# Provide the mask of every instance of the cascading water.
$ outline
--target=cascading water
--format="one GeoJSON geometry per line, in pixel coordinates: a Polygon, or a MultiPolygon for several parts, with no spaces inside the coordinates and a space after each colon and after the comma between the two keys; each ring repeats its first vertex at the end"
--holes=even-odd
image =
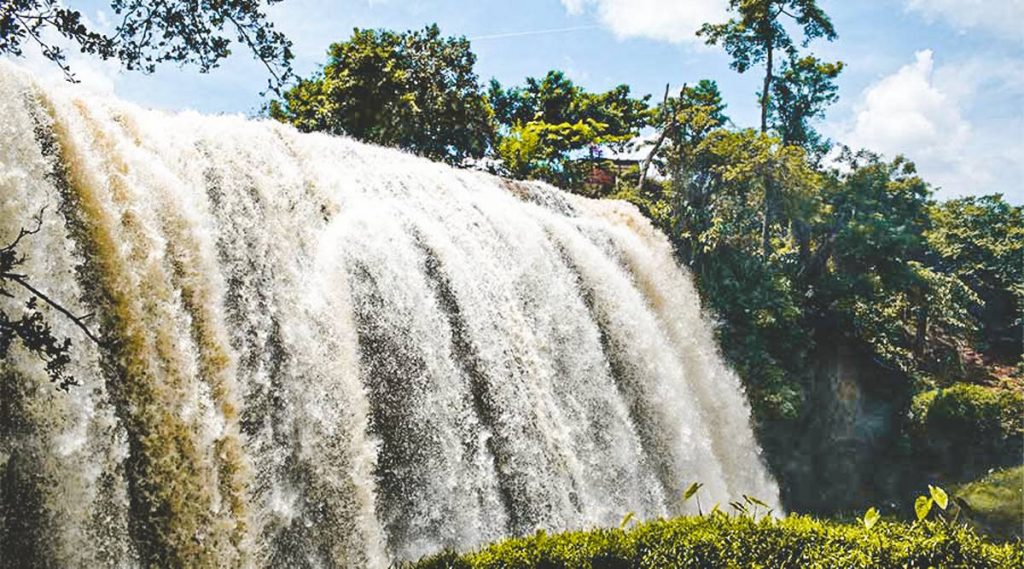
{"type": "MultiPolygon", "coordinates": [[[[73,339],[71,373],[81,384],[63,393],[49,381],[43,362],[16,343],[0,366],[0,566],[377,566],[530,531],[618,524],[628,511],[647,519],[689,511],[678,497],[689,481],[701,481],[712,503],[752,494],[777,506],[777,489],[762,465],[738,378],[721,362],[689,276],[674,262],[669,243],[633,208],[623,203],[582,199],[540,184],[513,183],[341,138],[304,134],[272,122],[149,111],[61,86],[43,87],[12,67],[0,67],[0,246],[10,242],[45,205],[40,232],[23,240],[24,270],[34,284],[78,314],[95,313],[89,324],[104,338],[97,346],[67,319],[49,311],[56,334],[73,339]]],[[[2,310],[18,314],[25,300],[0,297],[2,310]]]]}

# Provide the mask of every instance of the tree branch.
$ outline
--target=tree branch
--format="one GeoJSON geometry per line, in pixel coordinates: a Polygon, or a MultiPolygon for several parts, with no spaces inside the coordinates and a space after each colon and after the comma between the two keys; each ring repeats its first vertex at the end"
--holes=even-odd
{"type": "Polygon", "coordinates": [[[103,342],[88,329],[83,320],[93,317],[92,313],[80,317],[75,315],[58,303],[50,298],[45,294],[26,282],[24,275],[9,273],[0,274],[0,279],[8,279],[20,285],[37,297],[41,299],[53,308],[62,313],[84,332],[88,338],[98,345],[103,345],[103,342]]]}
{"type": "MultiPolygon", "coordinates": [[[[98,345],[102,345],[102,341],[88,329],[84,322],[93,315],[76,316],[57,302],[27,282],[27,275],[13,272],[14,268],[24,263],[24,256],[18,256],[15,250],[24,238],[38,233],[41,229],[43,215],[47,206],[43,206],[33,218],[35,222],[35,227],[31,229],[20,228],[18,236],[9,244],[0,249],[0,282],[9,281],[16,283],[67,317],[78,327],[94,342],[98,345]]],[[[9,292],[0,288],[0,295],[14,298],[9,292]]]]}
{"type": "MultiPolygon", "coordinates": [[[[670,130],[675,127],[676,119],[674,112],[669,118],[670,109],[669,111],[668,101],[670,85],[666,83],[665,93],[663,99],[663,103],[662,114],[665,125],[655,142],[650,152],[641,165],[637,189],[642,191],[646,182],[647,174],[654,157],[659,150],[670,130]]],[[[686,89],[685,83],[680,93],[680,99],[681,101],[686,89]]]]}

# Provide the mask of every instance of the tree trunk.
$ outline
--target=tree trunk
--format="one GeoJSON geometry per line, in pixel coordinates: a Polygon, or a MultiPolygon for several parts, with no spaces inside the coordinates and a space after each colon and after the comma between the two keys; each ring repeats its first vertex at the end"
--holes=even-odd
{"type": "Polygon", "coordinates": [[[763,87],[760,104],[761,106],[761,120],[760,129],[761,133],[767,133],[768,114],[768,110],[770,98],[770,90],[773,79],[773,45],[772,38],[769,37],[766,44],[766,71],[763,83],[763,87]]]}
{"type": "Polygon", "coordinates": [[[922,301],[922,305],[918,308],[915,334],[914,349],[915,356],[920,359],[924,358],[927,342],[929,315],[928,306],[922,301]]]}
{"type": "MultiPolygon", "coordinates": [[[[768,106],[770,98],[769,94],[773,77],[773,43],[770,33],[766,45],[766,70],[761,98],[761,121],[760,130],[763,135],[767,132],[768,106]]],[[[762,255],[766,262],[770,254],[770,239],[771,205],[773,197],[773,185],[770,175],[766,174],[763,181],[764,191],[762,238],[762,255]]]]}
{"type": "MultiPolygon", "coordinates": [[[[637,188],[639,191],[643,191],[646,181],[648,171],[653,160],[671,129],[675,123],[675,116],[669,117],[668,98],[670,86],[667,83],[663,100],[663,119],[664,125],[649,154],[643,161],[640,167],[639,178],[637,188]]],[[[680,97],[681,102],[683,93],[685,93],[686,85],[684,84],[680,97]]]]}
{"type": "Polygon", "coordinates": [[[771,203],[772,187],[770,176],[765,175],[764,184],[763,222],[761,239],[762,253],[763,258],[766,262],[771,252],[770,237],[770,223],[771,203]]]}

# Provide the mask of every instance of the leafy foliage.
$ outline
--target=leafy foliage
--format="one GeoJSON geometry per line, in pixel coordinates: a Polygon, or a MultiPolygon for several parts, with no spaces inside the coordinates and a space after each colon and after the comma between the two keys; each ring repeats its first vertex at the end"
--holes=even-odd
{"type": "Polygon", "coordinates": [[[973,477],[995,465],[1019,464],[1021,454],[1024,450],[1024,393],[1017,390],[958,383],[949,388],[926,391],[915,396],[910,411],[910,435],[915,451],[921,455],[921,461],[932,464],[953,478],[973,477]]]}
{"type": "MultiPolygon", "coordinates": [[[[73,78],[66,54],[60,46],[52,42],[46,32],[53,32],[69,40],[83,52],[105,60],[115,59],[128,69],[152,72],[157,64],[166,62],[195,65],[204,72],[214,69],[230,52],[232,38],[250,49],[271,74],[270,88],[278,88],[291,77],[291,42],[268,22],[260,0],[110,0],[109,6],[117,23],[111,32],[98,30],[77,11],[56,0],[9,0],[0,5],[0,54],[22,55],[25,42],[37,44],[43,55],[62,69],[68,78],[73,78]]],[[[266,0],[268,6],[281,0],[266,0]]]]}
{"type": "Polygon", "coordinates": [[[926,235],[927,242],[937,259],[937,265],[943,271],[954,276],[975,291],[982,303],[971,310],[978,327],[977,348],[1013,365],[1014,356],[1021,357],[1024,297],[1024,207],[1009,205],[1000,194],[954,199],[932,205],[929,210],[931,226],[926,235]]]}
{"type": "Polygon", "coordinates": [[[497,157],[503,162],[504,173],[516,178],[542,179],[571,190],[581,190],[588,170],[588,162],[580,161],[581,153],[590,159],[599,158],[605,148],[619,150],[636,137],[648,121],[650,114],[647,104],[649,97],[632,98],[629,86],[621,85],[603,93],[590,93],[576,85],[561,72],[553,70],[541,79],[527,78],[525,87],[504,88],[495,80],[491,81],[487,96],[493,106],[498,127],[497,157]]]}
{"type": "Polygon", "coordinates": [[[541,122],[550,124],[577,123],[591,121],[605,125],[608,132],[617,135],[634,133],[646,124],[648,112],[647,103],[649,96],[638,99],[632,97],[629,86],[620,85],[604,93],[590,93],[575,84],[560,71],[551,71],[542,79],[526,78],[524,87],[503,88],[495,79],[491,81],[488,94],[494,108],[498,123],[505,126],[533,122],[541,122]]]}
{"type": "Polygon", "coordinates": [[[799,57],[792,54],[781,70],[781,74],[772,84],[772,92],[768,105],[771,128],[782,140],[783,144],[803,146],[819,155],[829,150],[829,145],[811,125],[813,120],[822,116],[827,107],[838,100],[838,87],[835,82],[845,65],[841,62],[831,63],[822,61],[812,56],[799,57]]]}
{"type": "Polygon", "coordinates": [[[866,530],[870,530],[876,525],[881,518],[879,513],[875,507],[870,507],[865,513],[862,519],[862,522],[866,530]]]}
{"type": "Polygon", "coordinates": [[[969,307],[977,301],[973,292],[960,281],[928,264],[929,256],[924,235],[930,225],[928,214],[929,186],[917,175],[913,164],[901,158],[886,164],[867,152],[842,158],[850,171],[827,190],[824,199],[824,217],[811,229],[823,247],[813,260],[807,276],[814,277],[816,272],[826,278],[819,289],[831,312],[871,346],[884,362],[907,373],[936,371],[932,362],[956,356],[941,352],[947,347],[929,338],[962,336],[970,326],[966,321],[969,307]]]}
{"type": "Polygon", "coordinates": [[[333,44],[329,50],[329,60],[323,70],[284,93],[283,101],[273,101],[268,108],[271,117],[294,125],[301,130],[344,134],[372,143],[403,148],[426,157],[459,165],[466,158],[480,158],[488,150],[492,136],[492,112],[473,69],[476,59],[465,37],[442,38],[438,26],[432,25],[418,31],[398,33],[386,30],[355,29],[350,40],[333,44]]]}
{"type": "Polygon", "coordinates": [[[523,179],[540,179],[565,187],[577,187],[581,185],[585,167],[567,157],[571,151],[599,146],[608,143],[623,142],[632,137],[608,134],[608,125],[589,119],[575,123],[561,123],[555,124],[537,121],[514,125],[498,144],[497,151],[502,161],[504,171],[512,177],[523,179]]]}
{"type": "Polygon", "coordinates": [[[1024,561],[1024,550],[1015,545],[996,545],[985,541],[968,528],[928,521],[910,524],[876,520],[869,528],[859,524],[843,524],[799,516],[778,519],[770,517],[732,516],[718,514],[661,520],[636,525],[629,529],[602,529],[551,534],[542,531],[530,536],[502,541],[465,555],[446,552],[408,566],[419,569],[468,569],[480,567],[527,568],[545,567],[553,568],[596,567],[608,568],[799,567],[837,567],[860,568],[891,567],[1007,568],[1020,566],[1024,561]]]}
{"type": "MultiPolygon", "coordinates": [[[[757,65],[765,64],[765,76],[760,96],[761,112],[761,132],[767,132],[775,76],[774,65],[778,53],[786,54],[798,63],[789,67],[796,69],[800,67],[797,57],[797,47],[781,17],[788,17],[804,34],[803,47],[807,46],[810,40],[817,38],[835,39],[837,34],[828,15],[818,6],[816,0],[730,0],[729,8],[736,16],[721,24],[704,24],[698,32],[710,45],[721,45],[732,58],[730,66],[741,74],[757,65]]],[[[815,68],[804,66],[805,71],[815,68]]]]}

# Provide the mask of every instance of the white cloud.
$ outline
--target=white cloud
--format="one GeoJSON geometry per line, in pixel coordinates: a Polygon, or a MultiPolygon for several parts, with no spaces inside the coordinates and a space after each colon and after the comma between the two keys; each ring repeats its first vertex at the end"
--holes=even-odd
{"type": "Polygon", "coordinates": [[[896,73],[886,77],[866,90],[857,115],[851,142],[886,152],[901,148],[926,148],[937,150],[934,145],[959,145],[970,136],[970,126],[961,116],[954,100],[936,88],[933,82],[933,54],[929,49],[915,53],[915,63],[901,67],[896,73]]]}
{"type": "Polygon", "coordinates": [[[1024,178],[1024,138],[1020,134],[1022,118],[1019,112],[1005,111],[1016,107],[1004,104],[1024,96],[1023,64],[1013,60],[972,59],[936,67],[932,50],[916,52],[914,61],[866,88],[856,106],[852,120],[836,129],[838,140],[854,148],[867,148],[891,157],[901,153],[914,161],[923,178],[941,188],[939,196],[1002,192],[1016,202],[1024,202],[1024,190],[1018,182],[1024,178]]]}
{"type": "Polygon", "coordinates": [[[677,43],[689,42],[699,44],[704,41],[694,35],[702,24],[727,21],[727,0],[561,0],[566,10],[571,14],[595,13],[602,25],[607,26],[618,38],[644,38],[677,43]]]}
{"type": "Polygon", "coordinates": [[[907,10],[921,13],[929,20],[942,19],[960,30],[975,28],[995,33],[1006,38],[1024,41],[1024,0],[906,0],[907,10]]]}

